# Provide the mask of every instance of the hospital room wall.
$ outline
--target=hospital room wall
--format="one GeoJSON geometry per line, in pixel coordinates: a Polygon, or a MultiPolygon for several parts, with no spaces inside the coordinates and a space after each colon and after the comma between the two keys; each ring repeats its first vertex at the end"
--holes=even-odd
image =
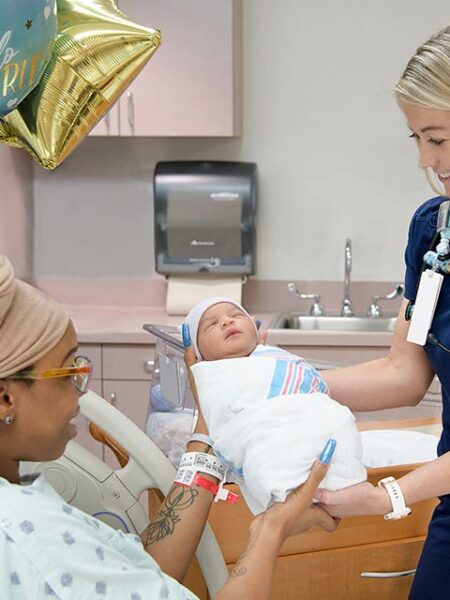
{"type": "Polygon", "coordinates": [[[27,280],[32,279],[33,225],[33,199],[32,166],[28,156],[17,151],[13,151],[5,146],[0,146],[0,253],[10,256],[14,263],[17,276],[27,280]]]}
{"type": "Polygon", "coordinates": [[[37,277],[110,278],[155,278],[153,263],[152,204],[152,171],[157,160],[180,159],[228,159],[256,161],[259,169],[258,279],[281,280],[285,279],[335,281],[342,279],[344,239],[351,236],[354,250],[353,278],[360,281],[392,281],[403,278],[403,254],[408,222],[415,207],[431,195],[422,173],[417,168],[417,152],[402,116],[393,99],[392,89],[412,51],[429,35],[448,22],[448,7],[439,0],[382,0],[374,2],[324,0],[318,4],[286,0],[276,4],[270,0],[244,0],[244,131],[242,139],[199,139],[137,138],[87,139],[54,173],[33,166],[35,223],[34,230],[34,269],[37,277]]]}

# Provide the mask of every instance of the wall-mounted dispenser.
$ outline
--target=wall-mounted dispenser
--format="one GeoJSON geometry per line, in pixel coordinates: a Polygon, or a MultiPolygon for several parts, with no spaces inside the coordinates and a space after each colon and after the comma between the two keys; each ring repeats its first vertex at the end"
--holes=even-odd
{"type": "Polygon", "coordinates": [[[154,175],[155,249],[156,271],[168,277],[167,311],[172,314],[185,314],[195,302],[209,295],[228,295],[241,302],[243,278],[255,272],[256,221],[256,167],[255,163],[215,161],[174,161],[157,163],[154,175]]]}

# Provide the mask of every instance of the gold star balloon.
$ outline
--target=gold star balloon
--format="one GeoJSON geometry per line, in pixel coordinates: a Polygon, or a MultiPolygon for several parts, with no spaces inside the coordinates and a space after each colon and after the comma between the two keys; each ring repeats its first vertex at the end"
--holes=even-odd
{"type": "Polygon", "coordinates": [[[58,33],[55,40],[51,57],[38,84],[16,108],[0,119],[0,142],[21,147],[28,151],[39,164],[47,169],[54,169],[70,154],[125,90],[158,48],[161,40],[160,32],[131,22],[117,8],[112,0],[57,0],[58,33]]]}

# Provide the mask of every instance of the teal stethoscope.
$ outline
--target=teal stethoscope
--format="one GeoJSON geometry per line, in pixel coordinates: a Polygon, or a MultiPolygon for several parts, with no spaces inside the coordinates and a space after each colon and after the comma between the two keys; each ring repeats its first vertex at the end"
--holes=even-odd
{"type": "MultiPolygon", "coordinates": [[[[450,273],[450,199],[441,203],[439,210],[436,231],[429,249],[425,254],[423,259],[422,272],[428,268],[441,273],[445,275],[450,273]]],[[[427,342],[442,349],[446,352],[450,353],[450,349],[440,342],[433,333],[429,332],[427,336],[427,342]]],[[[413,314],[415,299],[409,301],[405,311],[405,320],[409,321],[413,314]]],[[[416,296],[418,287],[417,285],[416,296]]]]}

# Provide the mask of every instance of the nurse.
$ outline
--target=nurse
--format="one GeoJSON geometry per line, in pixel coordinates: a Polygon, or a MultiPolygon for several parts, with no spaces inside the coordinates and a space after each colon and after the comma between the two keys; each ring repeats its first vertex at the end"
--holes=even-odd
{"type": "MultiPolygon", "coordinates": [[[[439,180],[445,190],[445,194],[428,200],[416,210],[411,222],[406,252],[405,299],[398,315],[392,346],[387,357],[363,364],[330,372],[325,375],[332,397],[356,411],[364,411],[412,405],[419,403],[436,373],[441,381],[443,401],[443,431],[438,448],[439,458],[421,467],[395,482],[385,482],[378,488],[366,483],[334,493],[321,491],[316,494],[328,512],[337,516],[380,514],[390,514],[390,519],[408,515],[410,505],[425,499],[440,496],[440,502],[434,513],[410,595],[411,600],[448,600],[450,596],[450,325],[450,276],[445,274],[428,336],[424,334],[425,346],[407,341],[410,326],[408,301],[415,302],[424,258],[435,235],[439,208],[450,194],[450,27],[447,27],[421,46],[410,60],[395,89],[396,99],[405,116],[412,140],[417,144],[419,155],[419,166],[427,171],[430,181],[439,180]]],[[[424,303],[417,302],[415,310],[427,311],[433,299],[434,291],[424,303]]]]}
{"type": "MultiPolygon", "coordinates": [[[[64,308],[32,287],[14,278],[12,264],[0,255],[0,597],[18,600],[111,598],[123,600],[194,599],[194,595],[179,583],[186,574],[205,524],[220,474],[216,471],[202,476],[188,487],[174,483],[155,518],[141,537],[116,531],[100,521],[65,503],[41,476],[32,481],[20,480],[19,461],[47,461],[57,459],[64,451],[66,445],[76,434],[76,427],[72,422],[79,412],[79,397],[87,388],[92,367],[88,359],[76,355],[78,344],[74,328],[64,308]]],[[[277,504],[252,522],[247,550],[216,597],[221,600],[240,598],[263,600],[270,598],[277,555],[285,538],[317,525],[332,532],[337,524],[323,509],[312,505],[313,494],[326,473],[333,449],[331,443],[312,470],[309,480],[283,503],[277,504]]],[[[189,442],[188,451],[201,453],[201,461],[210,461],[210,447],[202,440],[189,442]]],[[[206,434],[199,417],[198,434],[206,434]]]]}

